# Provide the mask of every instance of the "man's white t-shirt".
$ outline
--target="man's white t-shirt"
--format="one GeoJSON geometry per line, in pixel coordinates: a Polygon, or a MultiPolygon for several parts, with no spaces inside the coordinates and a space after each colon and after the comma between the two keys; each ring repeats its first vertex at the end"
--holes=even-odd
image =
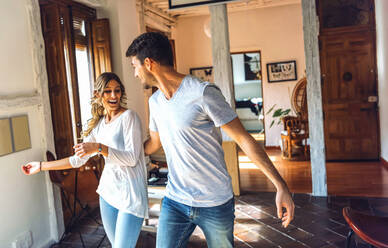
{"type": "Polygon", "coordinates": [[[222,135],[219,127],[235,119],[237,115],[231,108],[216,85],[201,81],[190,75],[185,77],[171,99],[167,100],[164,94],[159,90],[152,95],[149,101],[150,113],[150,130],[159,133],[160,139],[165,152],[168,165],[168,182],[166,190],[166,196],[175,201],[194,207],[211,207],[220,205],[231,199],[233,195],[231,180],[226,168],[222,146],[222,135]]]}

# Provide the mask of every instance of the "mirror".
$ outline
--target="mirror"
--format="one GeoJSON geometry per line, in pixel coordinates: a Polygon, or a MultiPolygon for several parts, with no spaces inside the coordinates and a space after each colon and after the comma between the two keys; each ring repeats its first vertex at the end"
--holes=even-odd
{"type": "Polygon", "coordinates": [[[261,51],[254,51],[252,52],[243,52],[231,53],[234,87],[236,106],[236,112],[243,125],[248,132],[262,135],[264,140],[263,109],[262,86],[261,51]]]}

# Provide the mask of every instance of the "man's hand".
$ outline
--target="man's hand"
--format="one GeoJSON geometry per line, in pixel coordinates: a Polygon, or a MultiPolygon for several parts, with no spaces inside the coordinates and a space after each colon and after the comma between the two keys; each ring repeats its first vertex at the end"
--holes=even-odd
{"type": "Polygon", "coordinates": [[[291,221],[294,217],[294,210],[295,208],[294,203],[290,194],[287,189],[285,192],[284,190],[279,190],[276,195],[276,202],[277,212],[278,218],[281,218],[283,227],[287,227],[291,221]],[[283,214],[283,208],[287,209],[286,210],[283,214]]]}

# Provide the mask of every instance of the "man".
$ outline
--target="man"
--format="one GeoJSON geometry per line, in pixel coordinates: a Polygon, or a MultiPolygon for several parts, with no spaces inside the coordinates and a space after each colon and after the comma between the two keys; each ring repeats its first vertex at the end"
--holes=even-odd
{"type": "Polygon", "coordinates": [[[145,154],[155,153],[162,145],[165,152],[169,169],[165,198],[163,200],[157,233],[157,248],[163,248],[186,247],[189,238],[197,225],[204,231],[208,246],[212,248],[233,247],[234,201],[230,177],[227,172],[225,164],[220,127],[234,140],[255,164],[259,167],[277,188],[276,202],[278,217],[282,218],[283,226],[287,226],[293,218],[294,212],[294,205],[287,186],[264,151],[246,131],[235,113],[228,104],[217,86],[188,75],[181,74],[174,70],[172,50],[168,38],[158,33],[144,33],[135,39],[126,51],[126,56],[131,58],[135,76],[140,79],[145,88],[156,86],[159,90],[152,95],[149,101],[150,113],[150,137],[145,143],[145,154]],[[283,214],[283,206],[286,210],[283,214]]]}

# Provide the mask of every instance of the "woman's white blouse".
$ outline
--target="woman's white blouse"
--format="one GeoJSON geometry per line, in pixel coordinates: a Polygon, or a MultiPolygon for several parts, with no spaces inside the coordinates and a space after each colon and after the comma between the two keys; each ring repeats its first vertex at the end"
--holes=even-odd
{"type": "MultiPolygon", "coordinates": [[[[127,110],[110,123],[106,124],[104,117],[84,140],[84,142],[98,142],[108,147],[108,155],[105,159],[105,166],[101,176],[97,192],[101,197],[113,207],[141,218],[148,218],[148,212],[147,187],[146,179],[147,171],[146,172],[143,144],[141,123],[139,117],[134,111],[127,110]]],[[[70,164],[75,168],[82,166],[92,155],[81,158],[75,155],[69,158],[70,164]]]]}

